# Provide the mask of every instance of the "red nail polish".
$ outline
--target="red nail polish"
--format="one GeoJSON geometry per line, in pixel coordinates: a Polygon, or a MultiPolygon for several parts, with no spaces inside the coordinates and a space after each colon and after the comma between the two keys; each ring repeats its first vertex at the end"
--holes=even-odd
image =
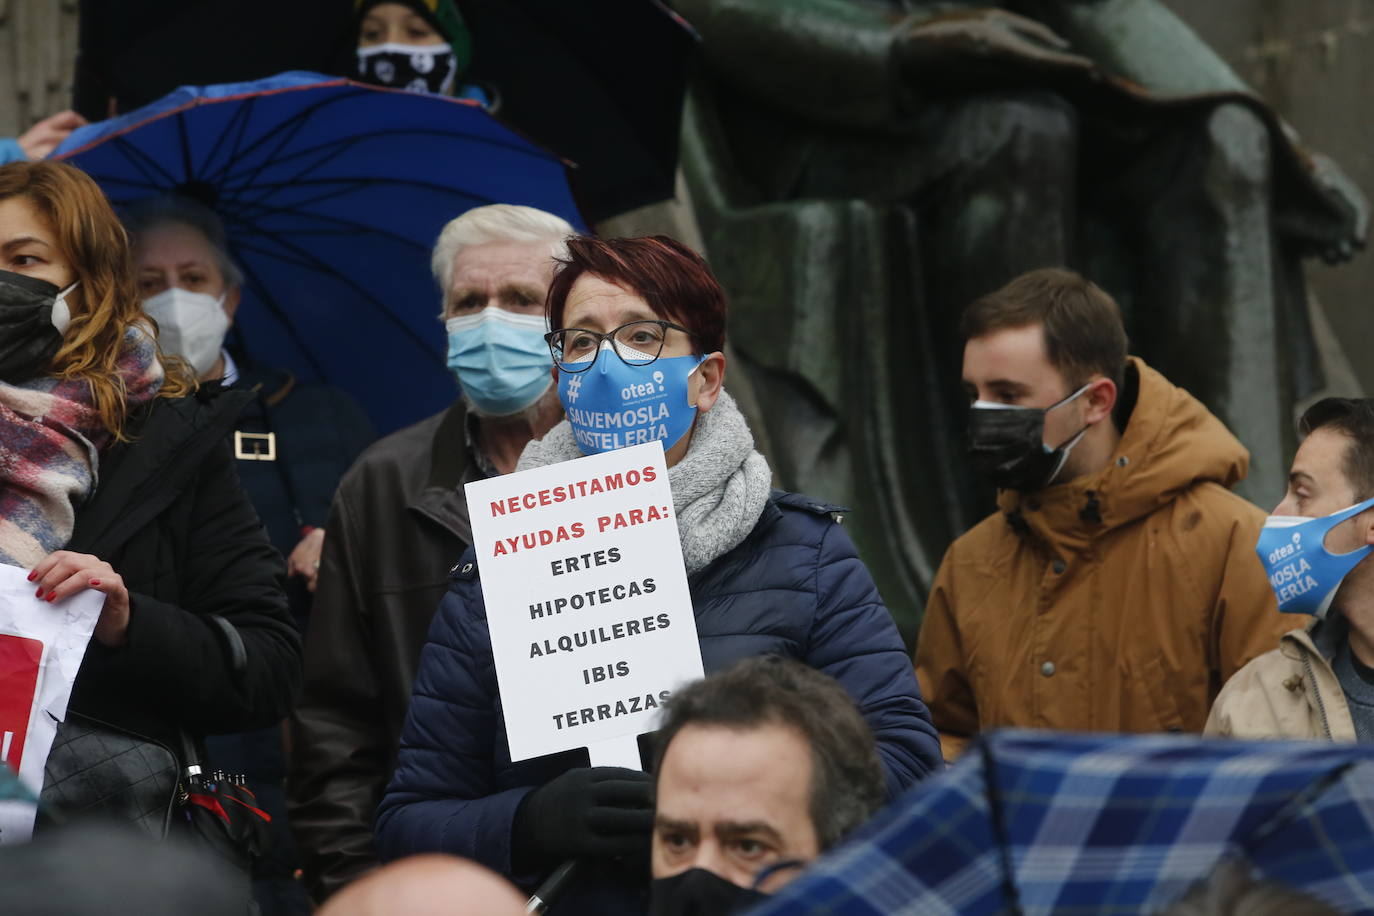
{"type": "Polygon", "coordinates": [[[42,599],[43,595],[43,588],[40,586],[37,590],[35,596],[37,598],[42,599]]]}
{"type": "Polygon", "coordinates": [[[30,582],[35,580],[37,574],[35,569],[28,574],[27,578],[30,582]]]}
{"type": "Polygon", "coordinates": [[[55,597],[55,591],[50,592],[45,600],[50,603],[54,601],[55,597]]]}
{"type": "Polygon", "coordinates": [[[93,587],[97,587],[101,584],[101,580],[97,578],[98,579],[93,579],[89,580],[89,585],[93,587]]]}

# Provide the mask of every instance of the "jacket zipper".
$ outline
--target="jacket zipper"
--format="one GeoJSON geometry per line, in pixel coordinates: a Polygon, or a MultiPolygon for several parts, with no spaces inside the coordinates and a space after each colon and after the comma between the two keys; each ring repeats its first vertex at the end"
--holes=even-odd
{"type": "Polygon", "coordinates": [[[1327,740],[1334,740],[1331,731],[1327,714],[1317,683],[1308,653],[1304,649],[1303,654],[1303,664],[1315,699],[1327,740]]]}

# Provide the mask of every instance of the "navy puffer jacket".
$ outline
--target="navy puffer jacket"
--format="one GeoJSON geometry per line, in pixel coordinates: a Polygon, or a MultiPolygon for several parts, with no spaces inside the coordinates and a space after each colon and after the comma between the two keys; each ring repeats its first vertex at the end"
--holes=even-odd
{"type": "MultiPolygon", "coordinates": [[[[851,540],[832,516],[835,509],[802,496],[774,491],[752,532],[741,544],[688,579],[706,673],[711,673],[747,657],[773,653],[798,660],[834,677],[847,689],[872,727],[892,798],[941,765],[939,744],[901,638],[851,540]]],[[[525,885],[539,877],[511,873],[511,825],[520,802],[532,790],[572,767],[588,765],[585,750],[510,762],[483,599],[471,549],[457,567],[423,650],[409,713],[402,735],[396,771],[380,808],[377,825],[379,850],[385,860],[422,852],[442,851],[474,859],[525,885]]],[[[564,912],[642,912],[647,874],[584,874],[560,905],[564,912]]]]}

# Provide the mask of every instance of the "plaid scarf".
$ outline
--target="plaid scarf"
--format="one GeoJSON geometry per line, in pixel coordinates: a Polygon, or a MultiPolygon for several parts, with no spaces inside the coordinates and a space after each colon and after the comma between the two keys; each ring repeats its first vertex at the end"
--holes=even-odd
{"type": "MultiPolygon", "coordinates": [[[[16,385],[0,382],[0,562],[30,569],[51,552],[63,548],[72,536],[76,510],[88,500],[96,487],[99,452],[113,439],[95,407],[89,382],[41,377],[16,385]]],[[[139,328],[129,328],[115,369],[126,390],[126,410],[130,412],[151,400],[162,386],[163,372],[152,336],[139,328]]]]}

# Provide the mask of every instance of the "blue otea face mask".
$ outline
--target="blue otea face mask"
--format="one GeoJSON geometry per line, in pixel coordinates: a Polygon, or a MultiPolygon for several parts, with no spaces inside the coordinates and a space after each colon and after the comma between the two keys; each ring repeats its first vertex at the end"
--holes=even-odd
{"type": "Polygon", "coordinates": [[[541,314],[519,314],[489,305],[478,313],[450,318],[446,322],[449,340],[447,363],[456,376],[470,402],[483,413],[494,416],[514,415],[534,403],[552,384],[550,369],[552,358],[543,336],[548,327],[541,314]]]}
{"type": "Polygon", "coordinates": [[[630,366],[616,355],[609,341],[603,341],[594,365],[586,371],[575,373],[559,371],[559,395],[579,448],[586,455],[601,453],[637,444],[662,440],[665,451],[677,443],[690,429],[697,412],[696,405],[688,403],[689,378],[706,357],[693,355],[661,358],[642,366],[630,366]]]}
{"type": "Polygon", "coordinates": [[[1323,517],[1269,516],[1261,532],[1256,549],[1277,598],[1279,611],[1324,617],[1343,579],[1374,549],[1366,545],[1344,554],[1333,554],[1325,546],[1325,538],[1337,525],[1374,506],[1374,498],[1323,517]]]}

